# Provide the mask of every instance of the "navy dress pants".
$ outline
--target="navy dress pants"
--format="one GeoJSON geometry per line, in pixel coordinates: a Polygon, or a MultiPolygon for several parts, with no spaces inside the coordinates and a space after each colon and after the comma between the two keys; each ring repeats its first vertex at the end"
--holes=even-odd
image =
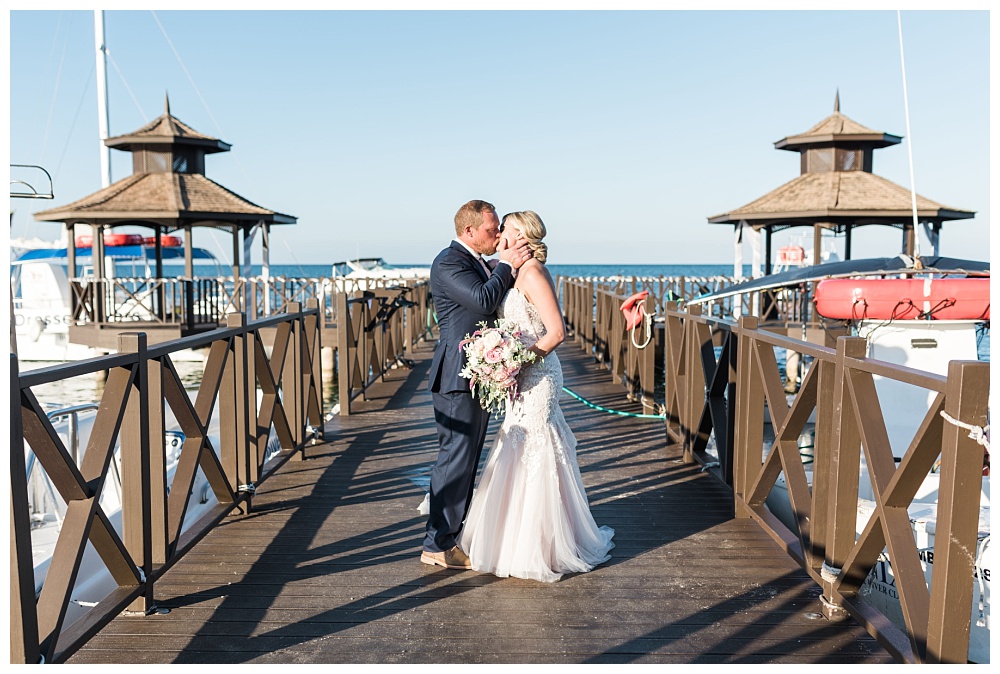
{"type": "Polygon", "coordinates": [[[470,505],[477,470],[487,430],[490,415],[468,391],[467,392],[432,393],[435,418],[439,443],[438,459],[431,473],[429,512],[423,549],[432,552],[441,552],[454,547],[470,505]]]}

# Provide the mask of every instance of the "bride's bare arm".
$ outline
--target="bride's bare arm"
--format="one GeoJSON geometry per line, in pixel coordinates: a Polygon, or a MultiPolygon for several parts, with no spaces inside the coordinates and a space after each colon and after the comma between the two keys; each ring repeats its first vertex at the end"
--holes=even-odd
{"type": "Polygon", "coordinates": [[[562,315],[551,278],[544,266],[534,261],[530,261],[520,269],[516,285],[522,293],[526,295],[538,311],[547,333],[539,339],[530,349],[538,356],[544,357],[553,351],[565,339],[565,327],[562,315]]]}

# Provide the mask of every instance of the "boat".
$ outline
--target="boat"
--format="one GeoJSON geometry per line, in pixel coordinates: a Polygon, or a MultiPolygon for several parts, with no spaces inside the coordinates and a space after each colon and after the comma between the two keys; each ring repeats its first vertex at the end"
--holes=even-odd
{"type": "MultiPolygon", "coordinates": [[[[12,241],[11,284],[14,324],[19,362],[64,362],[97,356],[105,352],[88,346],[69,342],[69,328],[73,321],[71,306],[66,246],[53,243],[46,246],[35,242],[12,241]]],[[[144,280],[150,278],[155,264],[155,246],[146,244],[139,235],[138,242],[105,247],[105,267],[115,278],[144,280]]],[[[161,256],[165,274],[183,275],[184,246],[162,246],[161,256]]],[[[93,263],[92,248],[78,245],[75,250],[79,274],[84,277],[92,275],[93,263]]],[[[204,248],[194,248],[192,254],[197,263],[210,266],[214,276],[223,276],[221,264],[213,254],[204,248]]],[[[199,352],[188,350],[177,360],[203,361],[203,355],[199,352]]]]}
{"type": "Polygon", "coordinates": [[[430,267],[416,266],[400,266],[388,264],[382,257],[372,257],[368,258],[356,258],[333,263],[331,267],[332,281],[339,291],[352,291],[386,287],[412,281],[428,280],[430,276],[430,267]]]}

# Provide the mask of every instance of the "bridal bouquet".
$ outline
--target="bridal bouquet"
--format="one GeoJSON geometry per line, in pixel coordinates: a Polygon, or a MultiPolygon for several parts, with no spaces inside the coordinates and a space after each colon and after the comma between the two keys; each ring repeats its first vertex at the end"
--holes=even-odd
{"type": "Polygon", "coordinates": [[[480,328],[463,340],[459,346],[467,355],[467,364],[459,375],[470,380],[470,388],[485,410],[504,412],[505,402],[514,400],[518,397],[517,376],[523,365],[534,362],[536,357],[521,340],[521,333],[514,322],[506,319],[498,319],[494,327],[489,327],[484,321],[479,324],[480,328]]]}

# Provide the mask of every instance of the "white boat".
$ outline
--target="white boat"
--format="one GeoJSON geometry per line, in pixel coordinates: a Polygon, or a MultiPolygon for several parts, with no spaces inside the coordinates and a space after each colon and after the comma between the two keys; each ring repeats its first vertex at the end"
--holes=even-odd
{"type": "MultiPolygon", "coordinates": [[[[11,287],[13,302],[13,316],[19,361],[65,362],[103,355],[103,351],[69,341],[69,329],[72,322],[66,246],[58,243],[25,242],[14,239],[11,246],[11,287]]],[[[155,250],[151,245],[124,245],[105,247],[105,267],[115,278],[144,279],[152,278],[155,250]]],[[[183,275],[184,249],[179,246],[161,247],[164,275],[183,275]]],[[[205,248],[194,248],[193,257],[199,265],[209,265],[214,275],[223,276],[219,260],[205,248]]],[[[78,274],[84,277],[92,275],[93,264],[91,247],[76,247],[78,274]]],[[[176,355],[176,360],[204,361],[202,351],[188,350],[176,355]]]]}
{"type": "Polygon", "coordinates": [[[371,258],[357,258],[334,263],[331,267],[332,280],[339,291],[348,291],[365,290],[386,287],[403,282],[428,280],[430,276],[430,268],[418,266],[397,266],[389,264],[381,256],[371,258]]]}

